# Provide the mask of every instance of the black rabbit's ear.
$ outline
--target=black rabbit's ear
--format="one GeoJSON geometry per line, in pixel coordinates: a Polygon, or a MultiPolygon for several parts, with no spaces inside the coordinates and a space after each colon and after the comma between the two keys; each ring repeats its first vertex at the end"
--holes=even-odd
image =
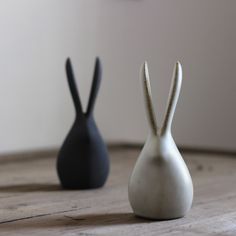
{"type": "Polygon", "coordinates": [[[98,92],[101,80],[102,71],[100,59],[97,57],[96,59],[94,72],[92,84],[90,92],[89,100],[86,113],[88,116],[92,114],[94,108],[95,102],[98,92]]]}
{"type": "Polygon", "coordinates": [[[82,114],[83,112],[83,111],[79,95],[76,84],[74,75],[70,58],[67,58],[66,63],[66,70],[67,78],[69,86],[70,91],[71,93],[75,108],[77,114],[82,114]]]}

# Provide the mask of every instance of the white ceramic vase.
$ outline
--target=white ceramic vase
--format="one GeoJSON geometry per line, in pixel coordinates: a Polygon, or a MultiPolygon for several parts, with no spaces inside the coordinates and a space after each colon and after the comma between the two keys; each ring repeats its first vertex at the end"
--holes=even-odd
{"type": "Polygon", "coordinates": [[[163,124],[161,128],[159,129],[156,122],[155,113],[153,108],[151,90],[147,63],[145,62],[141,68],[140,74],[144,91],[145,102],[147,110],[147,115],[150,127],[150,132],[132,173],[129,183],[129,200],[135,214],[142,217],[159,220],[172,219],[182,217],[186,214],[191,207],[193,196],[193,188],[191,176],[185,163],[171,135],[171,126],[182,83],[182,71],[181,64],[177,61],[173,74],[172,87],[170,91],[168,104],[163,124]]]}

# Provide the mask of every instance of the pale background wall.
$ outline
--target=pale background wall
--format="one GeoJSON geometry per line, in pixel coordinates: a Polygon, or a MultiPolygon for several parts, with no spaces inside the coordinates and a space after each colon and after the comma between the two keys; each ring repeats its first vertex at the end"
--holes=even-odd
{"type": "Polygon", "coordinates": [[[33,149],[56,147],[61,144],[73,120],[74,113],[64,73],[64,60],[70,54],[74,65],[84,106],[87,101],[95,56],[100,54],[104,67],[104,75],[95,113],[97,122],[106,140],[110,142],[118,141],[143,142],[147,133],[147,125],[138,75],[140,64],[146,59],[149,63],[154,101],[159,124],[162,120],[169,89],[173,65],[177,59],[183,63],[184,78],[182,91],[174,121],[173,133],[178,144],[193,146],[236,149],[235,107],[236,87],[235,73],[236,39],[236,1],[232,0],[129,0],[42,0],[38,1],[24,0],[19,1],[9,0],[0,0],[0,153],[33,149]]]}

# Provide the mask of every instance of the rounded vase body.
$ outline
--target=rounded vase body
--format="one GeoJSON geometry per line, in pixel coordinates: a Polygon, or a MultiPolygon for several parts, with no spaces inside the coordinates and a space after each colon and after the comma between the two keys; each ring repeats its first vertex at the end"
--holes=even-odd
{"type": "Polygon", "coordinates": [[[105,143],[104,143],[100,134],[92,117],[91,119],[85,122],[80,121],[80,122],[76,120],[71,129],[60,150],[57,161],[57,170],[59,178],[61,183],[64,188],[75,189],[84,189],[97,188],[103,186],[108,176],[109,172],[109,163],[108,152],[105,143]]]}
{"type": "Polygon", "coordinates": [[[180,154],[171,136],[169,137],[163,137],[153,136],[150,134],[138,159],[130,178],[128,191],[129,193],[129,200],[135,214],[142,217],[159,220],[172,219],[182,217],[186,214],[191,207],[193,196],[193,187],[191,177],[185,163],[180,154]]]}

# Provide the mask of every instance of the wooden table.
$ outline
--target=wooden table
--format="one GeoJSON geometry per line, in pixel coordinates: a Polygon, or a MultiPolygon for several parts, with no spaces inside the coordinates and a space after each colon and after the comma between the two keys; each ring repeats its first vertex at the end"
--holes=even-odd
{"type": "Polygon", "coordinates": [[[139,152],[138,148],[112,148],[110,152],[111,156],[111,171],[109,179],[104,188],[94,190],[74,191],[67,191],[60,189],[55,169],[56,153],[46,155],[26,156],[15,158],[0,158],[0,235],[70,235],[150,235],[186,235],[190,236],[203,235],[236,235],[236,158],[218,155],[210,155],[185,153],[185,159],[192,175],[195,189],[193,208],[185,218],[167,221],[151,221],[135,217],[129,205],[127,193],[127,182],[139,152]]]}

